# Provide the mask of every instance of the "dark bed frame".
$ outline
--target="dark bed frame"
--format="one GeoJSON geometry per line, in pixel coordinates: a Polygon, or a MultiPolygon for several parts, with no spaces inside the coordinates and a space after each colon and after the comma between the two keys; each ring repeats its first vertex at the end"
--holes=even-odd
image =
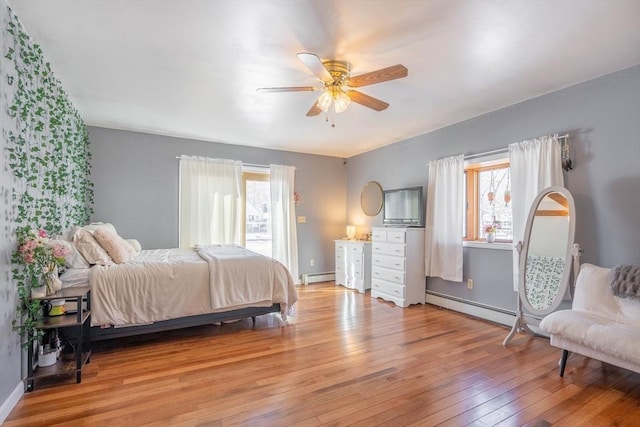
{"type": "Polygon", "coordinates": [[[152,333],[205,325],[220,322],[242,319],[250,317],[252,318],[254,329],[256,322],[256,316],[272,313],[277,313],[281,311],[281,305],[276,303],[269,307],[250,307],[223,312],[219,312],[207,314],[197,315],[156,322],[149,324],[135,326],[102,328],[98,326],[94,326],[90,328],[85,328],[88,332],[91,341],[97,341],[152,333]]]}

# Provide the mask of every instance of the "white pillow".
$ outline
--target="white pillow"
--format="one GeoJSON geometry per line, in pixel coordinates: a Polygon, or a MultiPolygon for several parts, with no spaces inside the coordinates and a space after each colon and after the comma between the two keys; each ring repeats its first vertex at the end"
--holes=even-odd
{"type": "Polygon", "coordinates": [[[131,245],[134,250],[136,255],[140,253],[142,249],[141,246],[141,245],[138,240],[134,239],[125,239],[126,242],[131,245]]]}
{"type": "Polygon", "coordinates": [[[90,231],[83,229],[79,229],[74,236],[74,243],[78,251],[85,259],[89,264],[108,265],[114,264],[111,258],[108,254],[98,243],[93,236],[90,231]]]}
{"type": "Polygon", "coordinates": [[[77,249],[74,243],[69,241],[59,239],[61,240],[56,240],[57,243],[65,247],[68,254],[65,258],[65,263],[66,267],[71,268],[88,268],[91,266],[87,261],[77,249]]]}
{"type": "Polygon", "coordinates": [[[93,233],[98,230],[103,230],[116,235],[118,234],[115,228],[111,223],[97,222],[93,222],[89,224],[82,227],[84,229],[89,231],[93,233]]]}

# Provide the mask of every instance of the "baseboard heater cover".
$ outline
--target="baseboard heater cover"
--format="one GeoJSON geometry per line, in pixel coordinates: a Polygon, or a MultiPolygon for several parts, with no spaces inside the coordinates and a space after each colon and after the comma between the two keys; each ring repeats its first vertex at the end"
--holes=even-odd
{"type": "MultiPolygon", "coordinates": [[[[467,300],[449,295],[436,293],[437,292],[427,291],[426,298],[426,302],[438,306],[500,324],[510,327],[514,324],[515,312],[508,310],[467,300]]],[[[525,319],[528,319],[527,325],[535,334],[548,338],[548,334],[541,330],[538,326],[541,318],[524,312],[525,319]]]]}
{"type": "Polygon", "coordinates": [[[448,295],[427,291],[426,296],[426,302],[438,306],[474,316],[480,318],[508,326],[513,324],[515,317],[515,312],[459,298],[448,295]]]}
{"type": "Polygon", "coordinates": [[[335,281],[335,272],[325,272],[321,273],[302,274],[302,284],[307,285],[313,283],[323,282],[330,281],[335,281]]]}

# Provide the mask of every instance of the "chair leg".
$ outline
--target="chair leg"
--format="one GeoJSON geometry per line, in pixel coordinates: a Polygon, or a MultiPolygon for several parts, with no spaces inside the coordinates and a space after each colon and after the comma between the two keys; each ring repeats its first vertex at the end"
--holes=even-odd
{"type": "Polygon", "coordinates": [[[562,357],[560,363],[560,377],[563,377],[566,365],[567,359],[568,359],[569,351],[567,350],[563,350],[562,357]]]}

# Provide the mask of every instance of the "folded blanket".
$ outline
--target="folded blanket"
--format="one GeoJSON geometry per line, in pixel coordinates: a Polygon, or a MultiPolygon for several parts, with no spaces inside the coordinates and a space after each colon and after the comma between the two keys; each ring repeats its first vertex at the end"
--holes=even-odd
{"type": "Polygon", "coordinates": [[[238,245],[209,245],[205,246],[196,246],[196,252],[209,264],[211,296],[211,303],[214,310],[222,308],[227,309],[249,307],[270,306],[274,303],[279,303],[283,306],[283,312],[295,303],[297,296],[290,273],[282,264],[275,260],[256,253],[238,245]]]}
{"type": "Polygon", "coordinates": [[[611,269],[609,276],[610,285],[613,295],[624,298],[640,299],[640,265],[630,265],[620,264],[611,269]]]}

